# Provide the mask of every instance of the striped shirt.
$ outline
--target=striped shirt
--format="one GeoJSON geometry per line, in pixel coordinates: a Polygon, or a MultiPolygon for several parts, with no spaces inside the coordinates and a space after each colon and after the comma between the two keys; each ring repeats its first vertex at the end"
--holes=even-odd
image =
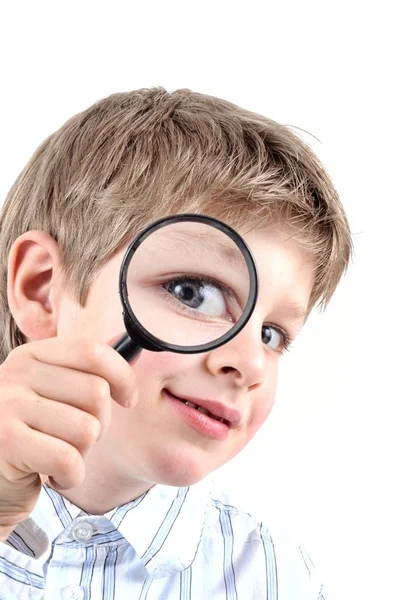
{"type": "Polygon", "coordinates": [[[101,516],[88,514],[47,486],[43,486],[36,508],[27,520],[18,525],[6,542],[0,545],[0,600],[246,600],[325,600],[323,589],[310,558],[304,550],[271,533],[264,524],[236,506],[230,497],[217,491],[211,480],[207,479],[191,487],[179,488],[158,485],[140,497],[101,516]]]}

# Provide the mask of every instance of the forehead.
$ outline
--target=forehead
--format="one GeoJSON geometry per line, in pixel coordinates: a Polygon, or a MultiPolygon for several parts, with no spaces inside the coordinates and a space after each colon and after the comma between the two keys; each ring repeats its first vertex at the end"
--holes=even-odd
{"type": "Polygon", "coordinates": [[[239,238],[233,236],[233,231],[231,237],[216,227],[203,223],[187,222],[183,222],[164,227],[153,234],[144,242],[146,249],[150,250],[170,252],[174,250],[186,253],[193,257],[199,254],[202,256],[205,254],[216,261],[220,260],[226,263],[231,263],[237,266],[244,262],[244,258],[239,247],[239,238]]]}
{"type": "Polygon", "coordinates": [[[313,256],[289,232],[270,227],[265,229],[259,229],[243,234],[244,238],[251,250],[255,259],[259,276],[259,302],[282,304],[290,314],[298,318],[305,317],[311,293],[314,283],[316,266],[313,256]]]}

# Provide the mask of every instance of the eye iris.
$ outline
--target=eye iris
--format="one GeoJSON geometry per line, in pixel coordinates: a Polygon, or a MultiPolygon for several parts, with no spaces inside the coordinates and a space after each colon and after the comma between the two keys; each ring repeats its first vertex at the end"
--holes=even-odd
{"type": "Polygon", "coordinates": [[[266,326],[262,328],[262,339],[263,343],[271,348],[276,350],[281,347],[282,343],[282,337],[280,333],[273,327],[266,326]]]}
{"type": "Polygon", "coordinates": [[[271,328],[267,327],[263,327],[262,334],[262,340],[264,344],[269,344],[272,338],[272,332],[271,328]]]}
{"type": "Polygon", "coordinates": [[[170,285],[168,291],[170,291],[177,299],[193,308],[198,308],[204,300],[202,293],[203,288],[199,285],[192,282],[186,282],[182,283],[178,283],[173,285],[170,285]]]}

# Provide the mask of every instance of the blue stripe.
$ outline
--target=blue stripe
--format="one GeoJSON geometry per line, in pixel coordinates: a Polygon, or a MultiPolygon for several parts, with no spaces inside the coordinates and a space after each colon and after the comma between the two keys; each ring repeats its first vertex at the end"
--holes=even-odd
{"type": "Polygon", "coordinates": [[[144,499],[148,493],[147,491],[145,494],[131,502],[124,505],[118,508],[112,517],[111,521],[115,527],[115,528],[119,528],[123,520],[130,511],[141,503],[144,499]]]}
{"type": "Polygon", "coordinates": [[[88,591],[88,596],[90,599],[91,593],[91,585],[93,577],[95,563],[97,556],[96,546],[91,546],[86,549],[86,556],[84,561],[81,575],[80,584],[84,589],[88,591]]]}
{"type": "Polygon", "coordinates": [[[114,600],[115,594],[116,570],[116,566],[118,555],[118,551],[117,547],[115,548],[109,548],[104,564],[103,596],[103,600],[114,600]]]}
{"type": "Polygon", "coordinates": [[[180,600],[191,600],[192,573],[191,567],[186,568],[188,569],[183,570],[180,574],[180,600]]]}
{"type": "Polygon", "coordinates": [[[233,564],[233,550],[234,538],[231,519],[229,511],[226,511],[219,509],[219,514],[221,530],[224,542],[224,577],[226,589],[226,596],[227,600],[237,600],[237,594],[234,569],[233,564]]]}
{"type": "Polygon", "coordinates": [[[309,574],[309,577],[311,577],[315,567],[308,553],[300,547],[299,549],[304,562],[309,574]]]}
{"type": "Polygon", "coordinates": [[[139,600],[146,600],[148,592],[153,582],[154,581],[152,577],[148,575],[145,580],[139,598],[139,600]]]}
{"type": "Polygon", "coordinates": [[[263,524],[261,524],[260,531],[265,555],[266,571],[267,600],[278,600],[278,585],[277,570],[275,552],[273,541],[267,530],[264,529],[263,524]]]}
{"type": "Polygon", "coordinates": [[[35,553],[28,545],[22,537],[14,530],[10,535],[7,540],[7,544],[9,544],[15,549],[25,554],[30,556],[35,557],[35,553]]]}
{"type": "Polygon", "coordinates": [[[43,486],[53,505],[56,513],[62,524],[64,528],[68,527],[72,521],[72,518],[66,506],[62,497],[56,492],[47,486],[43,486]]]}
{"type": "Polygon", "coordinates": [[[141,558],[145,566],[149,563],[160,550],[168,536],[176,520],[179,515],[186,498],[189,488],[180,488],[177,495],[167,513],[165,518],[154,537],[150,545],[141,558]]]}
{"type": "Polygon", "coordinates": [[[230,511],[231,510],[235,511],[240,514],[246,514],[251,518],[253,518],[251,514],[245,511],[243,511],[239,509],[235,506],[234,505],[226,504],[219,500],[214,498],[210,498],[215,507],[222,510],[225,509],[230,511]]]}
{"type": "Polygon", "coordinates": [[[44,589],[44,578],[32,573],[25,569],[19,567],[11,563],[4,558],[0,556],[0,573],[1,573],[21,583],[27,584],[40,589],[44,589]]]}

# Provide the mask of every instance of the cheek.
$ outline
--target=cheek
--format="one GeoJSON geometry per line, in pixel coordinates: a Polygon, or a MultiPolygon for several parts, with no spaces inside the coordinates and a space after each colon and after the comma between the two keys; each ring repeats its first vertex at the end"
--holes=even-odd
{"type": "Polygon", "coordinates": [[[122,312],[122,307],[117,292],[113,293],[106,293],[100,288],[94,285],[91,289],[86,303],[84,307],[78,305],[76,301],[67,297],[63,298],[58,310],[57,332],[59,337],[90,337],[101,341],[107,343],[112,339],[117,338],[124,333],[125,329],[122,312]]]}
{"type": "Polygon", "coordinates": [[[275,385],[272,390],[268,385],[267,389],[263,389],[261,394],[258,395],[252,405],[251,413],[245,428],[241,433],[234,446],[233,450],[228,459],[229,460],[241,452],[254,436],[269,416],[274,404],[275,394],[275,385]]]}
{"type": "Polygon", "coordinates": [[[251,414],[247,426],[247,431],[249,439],[255,434],[268,417],[272,410],[274,404],[276,392],[278,375],[277,365],[273,371],[274,372],[268,372],[266,382],[256,391],[251,400],[252,406],[251,414]]]}
{"type": "Polygon", "coordinates": [[[273,407],[275,398],[275,391],[272,393],[266,394],[255,406],[250,420],[248,428],[252,435],[254,435],[268,417],[273,407]]]}
{"type": "Polygon", "coordinates": [[[195,355],[181,355],[176,353],[166,352],[159,352],[159,353],[143,350],[133,368],[136,375],[138,388],[144,391],[149,388],[155,385],[164,384],[167,380],[171,378],[175,381],[181,378],[183,374],[189,372],[190,367],[195,366],[195,355]]]}
{"type": "Polygon", "coordinates": [[[138,390],[142,392],[154,385],[154,381],[158,381],[163,377],[162,373],[167,372],[167,363],[162,355],[164,353],[156,353],[143,350],[140,354],[136,362],[132,367],[133,370],[136,377],[136,383],[138,390]]]}

